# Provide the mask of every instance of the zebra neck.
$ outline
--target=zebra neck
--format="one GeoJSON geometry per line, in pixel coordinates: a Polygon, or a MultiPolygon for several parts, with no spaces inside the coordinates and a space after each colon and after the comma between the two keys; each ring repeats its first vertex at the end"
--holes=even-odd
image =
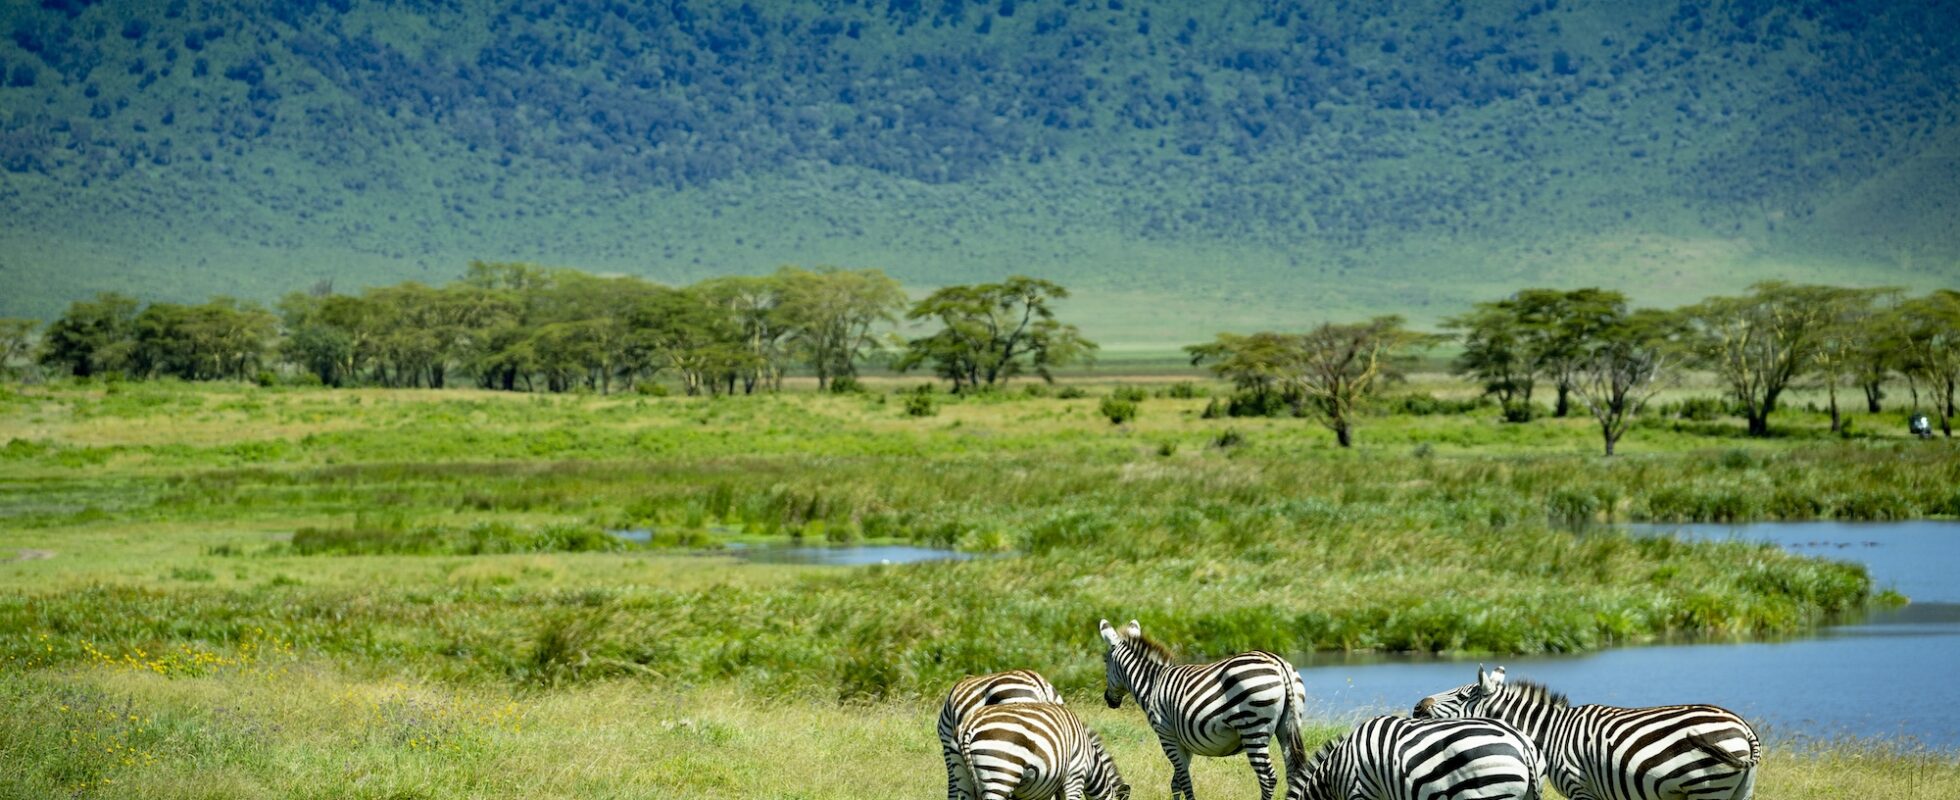
{"type": "Polygon", "coordinates": [[[1549,747],[1553,732],[1564,728],[1569,723],[1572,708],[1546,703],[1515,702],[1503,704],[1490,710],[1489,716],[1495,717],[1515,727],[1543,751],[1549,747]]]}
{"type": "Polygon", "coordinates": [[[1159,683],[1162,676],[1168,669],[1170,665],[1159,663],[1145,654],[1132,652],[1130,662],[1125,665],[1125,676],[1128,681],[1132,694],[1140,704],[1148,707],[1148,702],[1159,683]]]}

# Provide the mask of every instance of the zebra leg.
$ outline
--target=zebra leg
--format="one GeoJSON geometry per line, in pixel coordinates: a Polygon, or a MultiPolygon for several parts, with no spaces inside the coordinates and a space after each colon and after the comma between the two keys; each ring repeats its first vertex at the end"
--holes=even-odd
{"type": "Polygon", "coordinates": [[[1178,744],[1160,736],[1160,744],[1172,767],[1171,800],[1196,800],[1189,771],[1189,757],[1178,744]]]}
{"type": "Polygon", "coordinates": [[[1064,800],[1086,800],[1085,781],[1081,775],[1070,775],[1065,781],[1059,795],[1064,800]]]}
{"type": "Polygon", "coordinates": [[[1251,734],[1242,734],[1242,739],[1245,743],[1244,749],[1260,786],[1262,800],[1272,800],[1277,783],[1277,778],[1271,762],[1267,737],[1261,737],[1251,734]]]}

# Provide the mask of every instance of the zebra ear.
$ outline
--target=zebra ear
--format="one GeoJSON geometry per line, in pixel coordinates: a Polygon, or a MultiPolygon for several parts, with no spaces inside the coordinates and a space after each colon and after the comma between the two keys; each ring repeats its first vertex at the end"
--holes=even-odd
{"type": "Polygon", "coordinates": [[[1133,619],[1128,624],[1126,632],[1130,637],[1140,637],[1142,634],[1140,624],[1137,620],[1133,619]]]}
{"type": "Polygon", "coordinates": [[[1104,619],[1099,622],[1099,632],[1109,645],[1114,646],[1118,643],[1119,637],[1116,631],[1111,625],[1108,620],[1104,619]]]}
{"type": "Polygon", "coordinates": [[[1487,674],[1480,665],[1479,674],[1479,687],[1486,694],[1494,693],[1502,684],[1504,680],[1504,668],[1500,666],[1487,674]]]}

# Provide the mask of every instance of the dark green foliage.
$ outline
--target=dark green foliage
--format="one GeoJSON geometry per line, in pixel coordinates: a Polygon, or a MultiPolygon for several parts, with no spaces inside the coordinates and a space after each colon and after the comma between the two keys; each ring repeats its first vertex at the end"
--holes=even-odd
{"type": "Polygon", "coordinates": [[[993,389],[1028,371],[1052,383],[1052,368],[1092,360],[1097,344],[1084,338],[1076,326],[1059,322],[1051,305],[1069,296],[1068,290],[1050,281],[1016,275],[998,283],[943,287],[917,303],[905,316],[910,321],[930,320],[942,326],[938,332],[908,341],[905,351],[893,365],[901,372],[929,364],[936,373],[952,382],[954,392],[993,389]]]}
{"type": "Polygon", "coordinates": [[[1120,425],[1133,421],[1139,412],[1139,405],[1138,401],[1111,396],[1103,399],[1099,405],[1099,413],[1113,424],[1120,425]]]}
{"type": "Polygon", "coordinates": [[[929,387],[922,387],[922,390],[911,392],[906,395],[905,411],[908,416],[917,417],[927,417],[936,416],[938,412],[937,402],[929,387]]]}

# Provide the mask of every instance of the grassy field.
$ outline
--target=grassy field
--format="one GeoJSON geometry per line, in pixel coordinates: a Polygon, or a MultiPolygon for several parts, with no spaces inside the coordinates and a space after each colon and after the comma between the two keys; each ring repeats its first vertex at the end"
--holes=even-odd
{"type": "MultiPolygon", "coordinates": [[[[1856,416],[1850,439],[1828,434],[1824,416],[1799,409],[1775,418],[1778,438],[1746,440],[1739,420],[1646,420],[1611,461],[1595,456],[1596,432],[1582,419],[1503,424],[1494,409],[1425,414],[1471,393],[1439,379],[1406,385],[1365,420],[1353,452],[1304,419],[1203,420],[1207,397],[1150,396],[1135,424],[1111,427],[1095,406],[1118,379],[1100,378],[1080,397],[939,397],[936,416],[912,417],[894,395],[663,398],[95,383],[0,389],[0,642],[0,797],[627,797],[924,797],[944,789],[930,718],[935,695],[960,674],[1027,665],[1050,675],[1108,738],[1140,797],[1163,797],[1166,768],[1135,709],[1101,710],[1098,617],[1138,618],[1193,659],[1249,648],[1518,652],[1577,651],[1667,636],[1739,637],[1794,632],[1883,599],[1862,570],[1751,545],[1626,538],[1599,523],[1635,520],[1925,517],[1960,513],[1960,464],[1949,443],[1905,440],[1893,415],[1856,416]],[[749,564],[717,552],[730,541],[906,541],[1002,555],[961,563],[843,569],[749,564]],[[625,545],[604,530],[651,529],[650,545],[625,545]]],[[[1772,748],[1759,797],[1950,797],[1960,791],[1960,769],[1949,756],[1850,742],[1796,753],[1772,748]]],[[[1252,792],[1251,772],[1238,760],[1200,763],[1196,781],[1210,797],[1252,792]]],[[[1145,384],[1160,395],[1217,392],[1158,376],[1145,384]]],[[[1335,735],[1343,719],[1316,720],[1315,738],[1335,735]]]]}

